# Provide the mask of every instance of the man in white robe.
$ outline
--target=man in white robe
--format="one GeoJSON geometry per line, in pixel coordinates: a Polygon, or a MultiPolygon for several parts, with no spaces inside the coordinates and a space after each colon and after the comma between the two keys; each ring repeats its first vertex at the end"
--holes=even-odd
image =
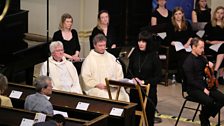
{"type": "MultiPolygon", "coordinates": [[[[120,64],[113,55],[107,52],[106,49],[106,39],[104,35],[100,34],[98,34],[93,38],[94,49],[90,51],[89,55],[87,56],[82,65],[81,73],[81,77],[83,82],[82,87],[83,85],[83,89],[87,95],[95,96],[98,97],[109,98],[107,89],[106,88],[105,78],[116,80],[120,80],[123,79],[123,75],[122,68],[120,64]]],[[[129,102],[129,97],[124,88],[121,88],[121,91],[119,96],[119,100],[129,102]]],[[[111,87],[112,98],[115,99],[117,90],[117,87],[111,87]]]]}
{"type": "MultiPolygon", "coordinates": [[[[83,94],[81,88],[79,81],[79,77],[78,76],[77,71],[73,64],[64,57],[64,53],[63,44],[59,41],[55,41],[50,44],[51,57],[49,57],[49,75],[52,79],[52,80],[53,89],[63,91],[76,93],[83,94]]],[[[42,64],[40,72],[40,75],[47,75],[47,61],[42,64]]]]}

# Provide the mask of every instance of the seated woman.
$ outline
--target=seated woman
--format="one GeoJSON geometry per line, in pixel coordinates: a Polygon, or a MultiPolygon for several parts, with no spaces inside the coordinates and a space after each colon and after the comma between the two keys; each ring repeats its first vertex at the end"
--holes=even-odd
{"type": "Polygon", "coordinates": [[[61,16],[61,20],[59,26],[59,30],[54,33],[53,37],[53,41],[61,41],[63,43],[64,49],[64,56],[68,59],[75,62],[80,61],[79,55],[80,51],[80,46],[77,31],[74,29],[72,29],[73,19],[71,15],[67,13],[66,13],[61,16]]]}
{"type": "Polygon", "coordinates": [[[207,4],[207,0],[196,0],[195,4],[195,8],[192,12],[192,21],[193,23],[202,22],[209,22],[211,19],[211,10],[208,6],[207,4]]]}
{"type": "Polygon", "coordinates": [[[101,10],[98,14],[97,18],[97,22],[98,22],[97,26],[95,27],[94,28],[91,35],[89,39],[90,41],[90,49],[94,49],[93,42],[93,38],[98,34],[103,34],[107,39],[107,43],[106,47],[109,48],[116,48],[117,46],[116,44],[117,40],[116,35],[114,31],[113,26],[112,28],[109,24],[109,19],[110,19],[108,11],[104,10],[101,10]]]}
{"type": "Polygon", "coordinates": [[[4,91],[7,89],[8,85],[8,81],[6,77],[5,75],[4,77],[4,75],[0,73],[0,102],[1,100],[0,105],[1,106],[13,107],[12,104],[11,100],[9,100],[11,99],[6,96],[3,96],[4,91]]]}
{"type": "Polygon", "coordinates": [[[224,7],[220,6],[216,8],[213,14],[212,18],[210,22],[206,24],[205,29],[204,27],[205,33],[203,38],[206,42],[205,49],[205,54],[208,54],[214,56],[212,57],[216,57],[217,53],[209,49],[209,45],[210,47],[213,43],[214,44],[224,43],[224,35],[223,37],[224,33],[224,7]]]}
{"type": "MultiPolygon", "coordinates": [[[[214,69],[216,74],[219,68],[222,63],[223,59],[223,54],[224,46],[223,44],[219,47],[218,52],[216,52],[208,48],[213,44],[219,44],[224,43],[224,7],[222,6],[218,6],[215,10],[213,14],[211,22],[208,23],[205,27],[205,31],[204,40],[206,40],[206,45],[205,54],[208,54],[212,56],[214,58],[211,60],[216,60],[215,69],[214,69]]],[[[219,82],[223,83],[223,77],[219,78],[220,81],[219,82]]],[[[219,74],[218,77],[220,76],[219,74]]]]}
{"type": "Polygon", "coordinates": [[[193,36],[193,33],[191,25],[188,21],[185,20],[184,13],[183,9],[181,7],[178,7],[174,8],[171,20],[171,24],[169,26],[168,24],[167,32],[166,43],[169,47],[170,45],[170,63],[169,63],[171,68],[175,69],[175,67],[179,67],[177,68],[178,72],[177,77],[177,81],[181,81],[182,77],[181,74],[183,61],[184,61],[186,57],[189,53],[184,50],[186,49],[184,49],[177,51],[175,49],[175,42],[180,42],[186,48],[188,48],[190,45],[191,40],[193,36]],[[177,66],[173,65],[175,64],[179,65],[177,66]]]}

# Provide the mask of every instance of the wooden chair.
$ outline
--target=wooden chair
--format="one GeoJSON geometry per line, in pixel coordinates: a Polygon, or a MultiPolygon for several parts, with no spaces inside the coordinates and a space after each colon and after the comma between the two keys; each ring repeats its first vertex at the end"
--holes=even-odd
{"type": "Polygon", "coordinates": [[[109,97],[109,99],[112,99],[112,97],[110,89],[110,85],[117,86],[118,90],[117,91],[116,96],[114,100],[118,100],[121,88],[122,87],[133,88],[137,89],[139,96],[141,106],[142,110],[141,111],[137,110],[135,111],[135,115],[141,116],[140,117],[140,119],[139,126],[143,126],[143,121],[145,122],[145,126],[149,126],[146,113],[145,109],[146,109],[147,100],[147,96],[143,96],[145,97],[143,99],[142,92],[142,88],[146,89],[145,90],[145,93],[148,95],[149,94],[150,84],[146,85],[138,86],[140,85],[126,82],[111,80],[110,80],[106,78],[105,79],[107,88],[109,97]]]}

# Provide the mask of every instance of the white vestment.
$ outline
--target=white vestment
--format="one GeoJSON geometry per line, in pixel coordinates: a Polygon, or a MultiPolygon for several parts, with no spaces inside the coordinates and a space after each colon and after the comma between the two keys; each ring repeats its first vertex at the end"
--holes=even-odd
{"type": "MultiPolygon", "coordinates": [[[[100,54],[96,52],[93,50],[91,50],[89,54],[85,59],[82,65],[81,73],[82,83],[83,88],[86,94],[89,95],[98,97],[109,98],[108,93],[106,89],[102,89],[104,90],[94,87],[98,84],[101,83],[106,85],[105,78],[116,80],[120,80],[123,79],[123,73],[122,68],[120,64],[113,55],[112,55],[106,51],[105,52],[104,54],[100,54]]],[[[129,102],[129,96],[124,89],[125,88],[121,88],[121,91],[119,96],[119,100],[125,101],[129,102]]],[[[113,88],[111,88],[112,98],[114,99],[116,95],[117,89],[113,88]]]]}
{"type": "MultiPolygon", "coordinates": [[[[55,62],[57,61],[53,60],[53,57],[49,57],[49,77],[51,77],[52,81],[53,89],[58,90],[70,92],[76,93],[83,94],[81,88],[79,81],[79,79],[76,68],[74,66],[71,62],[67,60],[63,57],[61,62],[55,62]]],[[[47,75],[47,61],[43,63],[40,70],[40,75],[47,75]]]]}

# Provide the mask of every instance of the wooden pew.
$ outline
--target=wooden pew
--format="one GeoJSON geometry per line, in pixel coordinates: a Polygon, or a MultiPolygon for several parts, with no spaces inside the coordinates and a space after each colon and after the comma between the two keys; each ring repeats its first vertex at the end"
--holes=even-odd
{"type": "MultiPolygon", "coordinates": [[[[28,111],[21,109],[12,108],[6,107],[0,107],[0,125],[12,126],[16,126],[20,125],[23,118],[34,120],[35,116],[36,113],[28,111]]],[[[65,126],[103,126],[107,125],[107,115],[102,115],[101,113],[101,115],[94,118],[90,120],[86,120],[71,118],[65,118],[65,126]]],[[[48,115],[46,118],[46,120],[50,120],[52,117],[48,115]]]]}
{"type": "MultiPolygon", "coordinates": [[[[120,126],[133,126],[135,123],[135,109],[136,103],[132,103],[116,101],[100,98],[88,96],[72,93],[63,92],[54,90],[50,98],[50,101],[55,109],[58,110],[63,110],[68,112],[69,118],[71,115],[74,116],[74,112],[71,111],[77,111],[76,107],[79,102],[89,103],[90,104],[87,110],[87,111],[82,110],[80,113],[85,112],[91,112],[104,114],[109,115],[108,120],[108,122],[109,126],[115,126],[113,125],[120,126]],[[113,108],[119,108],[123,109],[123,112],[121,116],[116,116],[110,115],[110,113],[113,108]]],[[[23,107],[26,96],[35,93],[35,88],[32,86],[18,84],[10,83],[7,90],[3,93],[7,96],[9,96],[13,89],[14,90],[23,92],[21,97],[18,99],[11,98],[14,107],[23,107]]]]}

